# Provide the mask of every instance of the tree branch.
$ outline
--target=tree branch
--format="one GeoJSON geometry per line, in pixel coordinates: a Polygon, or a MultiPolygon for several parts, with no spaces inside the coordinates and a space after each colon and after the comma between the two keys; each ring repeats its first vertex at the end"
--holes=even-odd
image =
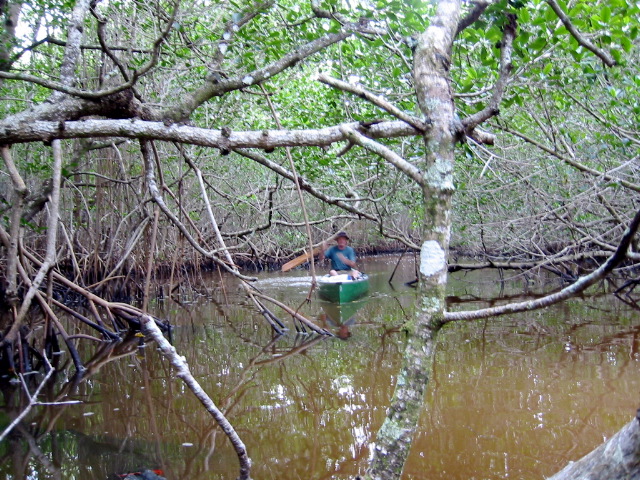
{"type": "Polygon", "coordinates": [[[7,6],[7,2],[0,2],[3,7],[0,11],[0,21],[3,27],[0,30],[0,71],[5,71],[10,69],[12,65],[17,59],[15,56],[11,56],[12,47],[15,43],[15,35],[21,10],[23,6],[23,2],[10,2],[7,6]]]}
{"type": "Polygon", "coordinates": [[[206,258],[210,259],[224,270],[228,272],[236,277],[246,281],[255,281],[256,277],[250,277],[243,275],[216,256],[214,252],[207,252],[193,237],[184,225],[168,208],[161,195],[155,180],[155,170],[148,151],[147,142],[143,140],[140,143],[146,171],[146,177],[147,187],[154,201],[160,208],[168,219],[176,226],[194,248],[197,251],[206,258]]]}
{"type": "Polygon", "coordinates": [[[490,1],[479,0],[471,3],[474,7],[468,12],[466,16],[459,21],[456,33],[456,37],[465,29],[472,25],[476,21],[480,18],[488,6],[496,2],[490,1]]]}
{"type": "Polygon", "coordinates": [[[20,374],[20,379],[26,395],[29,400],[29,404],[20,413],[0,434],[0,442],[26,417],[33,407],[38,404],[37,399],[38,396],[43,387],[47,384],[54,371],[47,358],[46,355],[43,355],[47,365],[47,370],[46,374],[32,395],[29,392],[22,374],[20,374]]]}
{"type": "Polygon", "coordinates": [[[1,342],[0,345],[5,345],[14,341],[17,335],[19,328],[31,305],[32,300],[49,271],[54,265],[56,258],[56,247],[60,198],[60,189],[62,165],[62,157],[60,141],[56,140],[52,143],[53,159],[53,167],[52,180],[53,186],[51,197],[49,216],[47,222],[46,249],[45,258],[23,299],[21,306],[11,327],[1,342]]]}
{"type": "Polygon", "coordinates": [[[343,91],[351,93],[372,103],[400,120],[405,122],[420,132],[424,134],[428,127],[428,122],[424,122],[419,119],[407,114],[382,98],[372,94],[362,87],[358,85],[353,85],[348,83],[331,77],[323,73],[318,76],[318,81],[343,91]]]}
{"type": "Polygon", "coordinates": [[[396,168],[413,180],[419,185],[424,185],[424,178],[419,169],[398,155],[387,147],[360,134],[346,126],[340,130],[347,136],[349,140],[378,155],[390,163],[396,168]]]}
{"type": "Polygon", "coordinates": [[[504,94],[513,67],[512,60],[513,42],[515,38],[517,29],[517,17],[513,14],[507,14],[507,23],[504,28],[500,49],[501,53],[500,60],[500,67],[498,80],[494,86],[492,98],[484,109],[466,118],[462,121],[466,135],[472,138],[479,143],[493,145],[496,137],[485,132],[475,132],[476,127],[490,118],[499,114],[499,106],[504,94]]]}
{"type": "Polygon", "coordinates": [[[598,171],[572,159],[562,155],[537,141],[515,130],[506,127],[496,126],[501,130],[510,133],[535,146],[582,172],[606,181],[613,181],[618,183],[622,186],[630,189],[636,192],[640,192],[640,185],[633,183],[627,181],[609,174],[598,171]]]}
{"type": "Polygon", "coordinates": [[[577,42],[600,58],[606,66],[611,67],[615,66],[617,63],[609,54],[599,49],[578,31],[572,23],[568,16],[563,11],[556,0],[546,0],[549,5],[553,10],[564,25],[577,42]]]}
{"type": "Polygon", "coordinates": [[[247,453],[245,445],[231,424],[192,375],[186,362],[176,351],[175,347],[170,344],[164,337],[152,318],[148,315],[144,314],[141,318],[141,322],[142,332],[146,335],[150,336],[157,344],[161,352],[170,362],[176,370],[178,378],[182,380],[211,415],[229,439],[237,455],[240,465],[240,475],[238,478],[242,480],[250,480],[251,461],[247,453]]]}
{"type": "MultiPolygon", "coordinates": [[[[329,196],[317,190],[303,178],[299,176],[300,188],[309,193],[326,204],[335,205],[344,210],[366,219],[376,221],[374,216],[343,201],[329,196]]],[[[293,182],[295,178],[293,174],[278,164],[269,160],[264,156],[250,150],[238,149],[235,152],[260,164],[270,169],[279,175],[293,182]]]]}
{"type": "Polygon", "coordinates": [[[171,141],[218,148],[222,150],[230,150],[242,148],[257,148],[265,150],[283,147],[327,146],[347,140],[346,134],[341,130],[341,126],[346,126],[371,138],[390,138],[420,135],[419,131],[401,121],[382,122],[366,126],[356,122],[318,129],[296,130],[224,131],[174,124],[167,125],[161,122],[151,122],[133,119],[129,120],[93,120],[61,122],[53,121],[12,122],[8,119],[0,124],[0,144],[36,142],[49,142],[54,139],[119,137],[124,138],[171,141]]]}
{"type": "Polygon", "coordinates": [[[626,258],[629,247],[640,225],[640,209],[631,221],[622,237],[615,253],[602,265],[592,273],[581,278],[571,285],[557,292],[535,300],[516,303],[490,308],[473,311],[453,312],[444,312],[444,323],[462,320],[473,320],[507,314],[533,310],[550,306],[575,296],[604,278],[626,258]]]}
{"type": "Polygon", "coordinates": [[[222,38],[217,43],[217,50],[208,66],[208,70],[213,73],[218,72],[221,64],[224,59],[227,47],[237,32],[245,25],[259,15],[262,10],[272,7],[276,0],[266,0],[266,1],[253,5],[249,8],[250,10],[243,13],[241,18],[237,20],[230,20],[225,26],[222,38]]]}
{"type": "Polygon", "coordinates": [[[75,72],[77,64],[81,51],[80,47],[84,28],[84,20],[86,15],[89,10],[91,0],[78,0],[75,4],[71,17],[67,36],[67,40],[60,70],[60,83],[65,86],[71,86],[75,80],[75,72]]]}
{"type": "Polygon", "coordinates": [[[17,279],[18,250],[21,226],[21,220],[23,213],[23,209],[28,190],[13,160],[9,147],[1,144],[0,148],[3,160],[6,167],[13,186],[13,199],[11,209],[9,240],[7,248],[6,283],[6,294],[10,304],[15,305],[17,301],[18,284],[17,279]]]}
{"type": "Polygon", "coordinates": [[[546,480],[597,480],[631,479],[640,477],[640,463],[638,459],[640,455],[640,411],[638,411],[635,418],[621,429],[607,441],[588,454],[575,462],[571,462],[562,470],[546,480]]]}

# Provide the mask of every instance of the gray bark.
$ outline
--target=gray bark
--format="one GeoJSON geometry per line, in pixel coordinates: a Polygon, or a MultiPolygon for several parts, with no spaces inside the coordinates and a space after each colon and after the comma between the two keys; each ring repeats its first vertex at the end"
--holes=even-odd
{"type": "MultiPolygon", "coordinates": [[[[11,48],[15,41],[16,26],[17,26],[22,7],[22,2],[12,2],[5,0],[0,0],[0,18],[3,28],[0,28],[0,71],[8,71],[11,67],[14,61],[12,54],[11,48]]],[[[0,86],[2,83],[2,79],[0,79],[0,86]]]]}
{"type": "Polygon", "coordinates": [[[0,149],[4,163],[11,179],[13,187],[10,228],[9,236],[10,240],[7,246],[6,287],[6,294],[7,298],[11,304],[17,302],[17,276],[18,248],[20,232],[20,219],[22,214],[25,198],[28,194],[28,190],[13,161],[9,147],[1,145],[0,149]]]}
{"type": "MultiPolygon", "coordinates": [[[[320,147],[346,141],[348,137],[340,128],[345,126],[373,138],[390,138],[420,135],[418,131],[401,121],[382,122],[365,127],[358,122],[318,129],[292,130],[236,131],[201,128],[178,124],[169,124],[132,119],[128,120],[92,120],[59,122],[61,121],[40,121],[39,112],[23,117],[10,117],[0,123],[0,143],[8,144],[47,141],[57,139],[118,137],[124,138],[172,141],[229,150],[241,148],[254,148],[269,149],[281,147],[320,147]]],[[[68,112],[63,109],[56,111],[60,118],[65,118],[68,112]]],[[[58,103],[62,107],[66,101],[58,103]]],[[[95,114],[101,113],[96,109],[95,114]]]]}
{"type": "Polygon", "coordinates": [[[431,121],[430,128],[424,135],[426,154],[423,167],[424,175],[419,177],[423,193],[424,210],[420,264],[420,284],[421,294],[414,323],[407,325],[408,341],[403,357],[403,363],[386,419],[377,435],[373,458],[367,474],[372,479],[396,479],[401,477],[423,407],[424,395],[428,385],[435,344],[445,306],[445,290],[448,272],[446,258],[449,245],[451,222],[451,196],[453,192],[452,177],[455,141],[453,128],[455,115],[449,72],[452,44],[455,37],[461,5],[460,0],[442,0],[438,4],[436,13],[428,28],[418,39],[414,60],[414,80],[419,105],[425,117],[431,121]]]}
{"type": "Polygon", "coordinates": [[[60,141],[57,140],[52,143],[53,163],[53,172],[52,176],[53,188],[51,196],[49,216],[47,222],[46,251],[44,260],[23,299],[22,304],[10,329],[4,337],[0,345],[4,345],[14,341],[16,337],[18,330],[30,307],[33,299],[51,268],[55,265],[56,259],[57,231],[58,227],[60,198],[62,161],[62,155],[60,141]]]}

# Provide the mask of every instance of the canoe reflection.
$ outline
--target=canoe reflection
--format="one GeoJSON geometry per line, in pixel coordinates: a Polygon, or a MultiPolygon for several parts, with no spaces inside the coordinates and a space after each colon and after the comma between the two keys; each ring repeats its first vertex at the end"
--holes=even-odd
{"type": "Polygon", "coordinates": [[[367,304],[368,298],[360,301],[352,302],[345,304],[338,304],[330,302],[322,302],[321,305],[323,310],[318,319],[323,326],[330,330],[340,338],[345,339],[349,338],[352,334],[349,328],[357,323],[357,313],[363,306],[367,304]]]}

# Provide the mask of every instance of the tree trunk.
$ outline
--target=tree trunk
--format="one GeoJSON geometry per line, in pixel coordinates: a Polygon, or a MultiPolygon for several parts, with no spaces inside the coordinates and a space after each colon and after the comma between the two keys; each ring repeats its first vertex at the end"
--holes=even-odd
{"type": "Polygon", "coordinates": [[[438,3],[436,15],[427,30],[419,37],[414,59],[414,80],[419,106],[431,126],[424,137],[426,150],[422,185],[424,212],[422,234],[423,241],[420,258],[420,284],[421,292],[415,320],[406,326],[408,340],[403,359],[403,364],[386,418],[377,436],[374,452],[368,476],[377,479],[400,479],[409,452],[422,410],[435,348],[435,342],[444,316],[447,275],[447,254],[449,247],[451,223],[451,198],[453,191],[452,177],[455,141],[455,114],[449,72],[451,49],[457,28],[460,11],[460,0],[443,0],[438,3]]]}

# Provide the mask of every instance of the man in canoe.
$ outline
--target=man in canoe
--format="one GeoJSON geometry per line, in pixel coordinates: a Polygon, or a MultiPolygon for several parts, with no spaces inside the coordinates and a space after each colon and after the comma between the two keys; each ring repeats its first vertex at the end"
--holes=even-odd
{"type": "Polygon", "coordinates": [[[362,274],[356,268],[356,257],[355,250],[348,245],[349,239],[348,235],[343,230],[336,235],[336,242],[337,244],[328,248],[325,242],[323,242],[318,261],[322,261],[326,258],[331,260],[331,268],[330,275],[337,275],[341,273],[350,273],[354,278],[358,278],[362,274]]]}

